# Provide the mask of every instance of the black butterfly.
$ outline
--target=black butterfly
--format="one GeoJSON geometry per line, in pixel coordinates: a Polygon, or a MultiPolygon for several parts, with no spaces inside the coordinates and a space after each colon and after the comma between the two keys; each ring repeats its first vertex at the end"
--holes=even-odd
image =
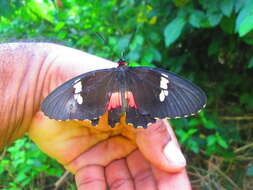
{"type": "Polygon", "coordinates": [[[71,79],[63,84],[46,97],[42,104],[41,108],[45,115],[53,119],[60,120],[91,120],[93,125],[96,125],[99,119],[107,110],[109,114],[109,124],[113,127],[119,120],[121,115],[126,113],[126,123],[130,123],[137,127],[141,126],[146,128],[148,123],[154,123],[157,118],[178,118],[193,115],[205,106],[206,102],[206,95],[200,88],[183,78],[175,74],[159,68],[143,67],[128,67],[123,59],[120,59],[116,68],[97,70],[86,73],[71,79]]]}

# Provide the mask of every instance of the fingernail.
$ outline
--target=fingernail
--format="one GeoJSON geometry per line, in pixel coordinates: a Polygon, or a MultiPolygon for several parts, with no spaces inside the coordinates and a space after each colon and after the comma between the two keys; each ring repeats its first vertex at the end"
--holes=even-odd
{"type": "Polygon", "coordinates": [[[186,165],[186,161],[184,157],[184,156],[181,151],[172,140],[165,146],[165,147],[163,151],[165,155],[169,162],[170,162],[174,165],[180,167],[185,167],[186,165]]]}

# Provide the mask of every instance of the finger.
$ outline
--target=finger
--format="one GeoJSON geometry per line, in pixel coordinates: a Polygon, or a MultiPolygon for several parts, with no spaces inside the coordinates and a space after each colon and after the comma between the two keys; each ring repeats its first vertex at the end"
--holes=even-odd
{"type": "Polygon", "coordinates": [[[169,173],[157,168],[153,166],[152,169],[152,170],[157,182],[158,189],[165,190],[163,189],[180,190],[191,190],[191,185],[185,169],[178,173],[169,173]]]}
{"type": "Polygon", "coordinates": [[[124,190],[122,189],[129,190],[135,190],[134,185],[132,177],[127,166],[126,160],[125,159],[122,159],[114,161],[111,163],[106,167],[105,171],[107,182],[110,188],[110,190],[116,190],[114,189],[120,190],[124,190]]]}
{"type": "Polygon", "coordinates": [[[156,184],[155,179],[152,172],[151,167],[149,163],[143,156],[140,152],[141,151],[136,150],[127,157],[127,161],[128,167],[133,177],[135,185],[135,189],[138,190],[143,190],[141,189],[150,190],[156,189],[156,184]]]}
{"type": "Polygon", "coordinates": [[[76,173],[79,169],[84,167],[88,165],[92,165],[96,164],[98,165],[105,166],[107,165],[114,160],[120,159],[125,157],[131,152],[136,149],[136,145],[134,144],[129,140],[123,137],[119,136],[115,136],[108,139],[97,144],[91,148],[86,152],[83,153],[75,159],[69,163],[65,165],[65,168],[73,173],[76,173]]]}
{"type": "Polygon", "coordinates": [[[141,129],[137,131],[136,138],[136,142],[140,150],[145,157],[153,164],[159,168],[169,172],[178,172],[185,168],[186,163],[185,159],[179,147],[173,131],[171,127],[166,120],[158,120],[155,124],[149,125],[148,129],[141,129]]]}
{"type": "Polygon", "coordinates": [[[104,173],[104,169],[102,166],[96,165],[90,165],[85,167],[84,167],[77,171],[76,175],[75,176],[76,184],[78,188],[78,190],[87,190],[94,189],[105,190],[106,188],[106,183],[104,173]]]}

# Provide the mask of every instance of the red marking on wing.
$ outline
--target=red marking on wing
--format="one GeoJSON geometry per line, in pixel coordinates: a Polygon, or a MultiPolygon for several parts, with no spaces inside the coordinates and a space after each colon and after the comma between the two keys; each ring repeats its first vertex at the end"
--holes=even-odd
{"type": "MultiPolygon", "coordinates": [[[[108,110],[114,109],[118,107],[122,106],[121,94],[119,92],[115,92],[111,95],[107,109],[108,110]]],[[[136,109],[137,108],[132,92],[128,91],[126,92],[125,93],[125,98],[127,101],[129,106],[136,109]]]]}
{"type": "Polygon", "coordinates": [[[126,100],[128,101],[128,105],[131,107],[136,109],[137,107],[137,106],[135,102],[134,97],[132,93],[132,92],[129,91],[125,93],[126,100]]]}
{"type": "Polygon", "coordinates": [[[122,106],[122,104],[121,97],[119,92],[114,92],[116,93],[112,93],[112,95],[111,95],[107,109],[108,110],[114,109],[118,107],[122,106]]]}
{"type": "Polygon", "coordinates": [[[119,61],[118,64],[118,66],[126,66],[126,62],[124,61],[119,61]]]}

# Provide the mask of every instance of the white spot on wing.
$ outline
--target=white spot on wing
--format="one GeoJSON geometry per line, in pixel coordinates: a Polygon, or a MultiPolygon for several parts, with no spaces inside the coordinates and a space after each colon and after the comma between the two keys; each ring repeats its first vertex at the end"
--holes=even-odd
{"type": "Polygon", "coordinates": [[[75,89],[75,93],[80,93],[82,90],[82,84],[80,80],[79,82],[78,82],[74,85],[73,86],[75,89]]]}
{"type": "Polygon", "coordinates": [[[79,93],[78,99],[77,97],[77,102],[78,104],[82,104],[83,103],[83,99],[81,95],[79,93]]]}
{"type": "Polygon", "coordinates": [[[160,85],[161,91],[159,95],[159,98],[162,103],[164,101],[166,96],[168,96],[168,92],[167,88],[168,90],[168,86],[169,80],[166,78],[169,77],[165,74],[163,72],[160,80],[160,85]]]}
{"type": "Polygon", "coordinates": [[[161,75],[160,86],[162,89],[167,89],[168,87],[169,80],[165,78],[162,76],[161,75]]]}
{"type": "Polygon", "coordinates": [[[164,73],[162,73],[162,77],[163,76],[166,78],[168,78],[168,75],[164,73]]]}
{"type": "Polygon", "coordinates": [[[82,104],[83,102],[83,96],[82,98],[81,94],[74,94],[74,98],[77,102],[78,104],[82,104]]]}
{"type": "Polygon", "coordinates": [[[165,95],[163,91],[164,90],[162,90],[159,95],[159,98],[162,103],[165,99],[165,95]]]}

